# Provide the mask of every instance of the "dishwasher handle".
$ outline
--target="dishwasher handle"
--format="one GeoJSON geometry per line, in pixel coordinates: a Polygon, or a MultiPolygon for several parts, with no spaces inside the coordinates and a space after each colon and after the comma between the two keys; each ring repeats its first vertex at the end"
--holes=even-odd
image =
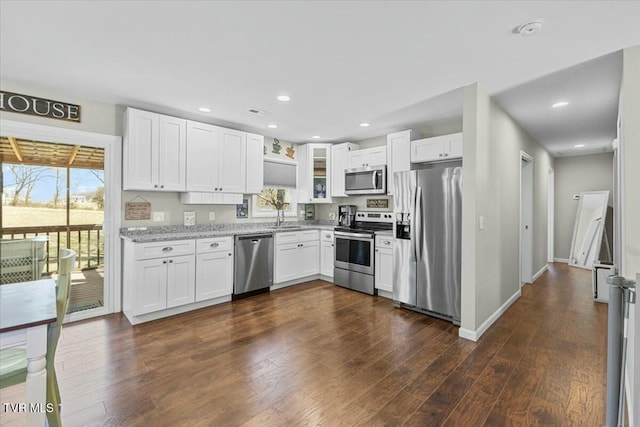
{"type": "Polygon", "coordinates": [[[257,241],[263,239],[269,239],[273,238],[273,234],[262,234],[258,235],[244,235],[236,236],[236,240],[240,241],[244,240],[248,240],[257,241]]]}

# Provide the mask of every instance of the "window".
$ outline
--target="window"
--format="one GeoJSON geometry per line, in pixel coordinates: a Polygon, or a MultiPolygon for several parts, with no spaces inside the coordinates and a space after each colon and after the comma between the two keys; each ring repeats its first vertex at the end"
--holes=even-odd
{"type": "Polygon", "coordinates": [[[251,217],[276,217],[276,208],[267,201],[270,200],[282,200],[285,204],[283,209],[285,216],[291,217],[296,215],[297,208],[296,195],[296,191],[293,189],[282,189],[265,187],[260,194],[252,196],[252,202],[251,217]]]}

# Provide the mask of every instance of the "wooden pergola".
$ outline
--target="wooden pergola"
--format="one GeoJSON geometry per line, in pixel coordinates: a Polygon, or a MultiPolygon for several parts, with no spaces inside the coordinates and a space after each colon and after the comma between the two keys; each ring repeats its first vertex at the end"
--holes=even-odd
{"type": "Polygon", "coordinates": [[[53,143],[19,139],[12,137],[0,136],[0,162],[5,163],[55,167],[62,167],[88,169],[104,169],[104,149],[84,146],[59,143],[53,143]]]}

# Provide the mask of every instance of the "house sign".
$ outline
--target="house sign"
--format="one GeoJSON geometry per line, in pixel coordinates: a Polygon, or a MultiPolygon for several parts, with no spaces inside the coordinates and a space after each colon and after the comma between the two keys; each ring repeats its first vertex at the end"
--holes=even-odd
{"type": "Polygon", "coordinates": [[[19,113],[69,121],[76,122],[81,122],[81,114],[80,116],[81,107],[78,105],[57,101],[9,92],[4,91],[0,91],[0,111],[19,113]]]}

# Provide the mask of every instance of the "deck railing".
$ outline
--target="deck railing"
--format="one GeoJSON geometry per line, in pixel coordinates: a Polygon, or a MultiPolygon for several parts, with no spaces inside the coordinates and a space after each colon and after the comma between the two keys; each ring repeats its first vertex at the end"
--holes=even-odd
{"type": "Polygon", "coordinates": [[[66,248],[73,249],[77,254],[77,267],[81,269],[94,269],[102,266],[104,259],[104,240],[101,234],[103,227],[97,224],[80,224],[82,225],[58,226],[7,227],[0,230],[3,239],[27,238],[37,236],[48,236],[46,246],[47,255],[45,272],[52,273],[57,271],[58,255],[59,248],[66,248]]]}

